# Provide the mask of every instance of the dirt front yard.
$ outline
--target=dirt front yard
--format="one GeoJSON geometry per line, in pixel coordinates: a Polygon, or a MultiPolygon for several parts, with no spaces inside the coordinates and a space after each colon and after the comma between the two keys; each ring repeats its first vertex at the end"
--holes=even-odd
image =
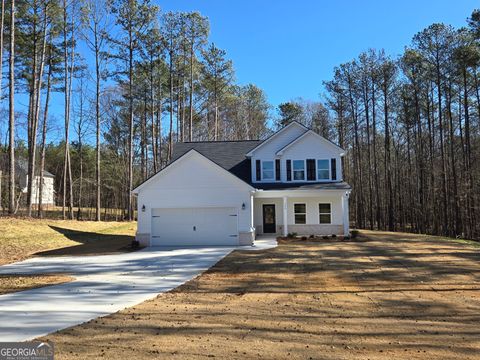
{"type": "Polygon", "coordinates": [[[413,235],[384,233],[367,233],[367,237],[349,241],[301,242],[282,244],[277,248],[260,252],[234,252],[206,273],[173,291],[118,313],[42,338],[55,342],[57,359],[147,359],[151,358],[200,359],[206,358],[243,359],[480,359],[480,248],[466,244],[413,235]]]}

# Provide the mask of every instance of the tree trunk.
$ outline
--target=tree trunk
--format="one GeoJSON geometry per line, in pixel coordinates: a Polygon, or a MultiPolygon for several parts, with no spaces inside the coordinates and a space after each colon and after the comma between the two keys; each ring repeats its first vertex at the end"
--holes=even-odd
{"type": "Polygon", "coordinates": [[[190,56],[190,67],[189,88],[189,114],[190,112],[189,121],[189,141],[192,141],[193,137],[193,103],[194,81],[193,75],[194,71],[194,39],[193,35],[191,39],[190,56]]]}
{"type": "Polygon", "coordinates": [[[464,67],[462,72],[463,78],[463,97],[464,117],[465,123],[464,127],[465,135],[465,151],[467,179],[467,210],[466,208],[468,223],[467,235],[469,238],[473,238],[474,228],[474,223],[475,215],[474,217],[475,209],[473,205],[474,201],[473,192],[473,176],[472,171],[471,148],[470,114],[469,113],[468,88],[467,79],[467,69],[464,67]]]}
{"type": "Polygon", "coordinates": [[[375,208],[377,229],[382,227],[381,215],[380,198],[380,189],[378,167],[377,153],[376,140],[376,103],[375,88],[375,84],[372,80],[372,135],[373,157],[374,176],[375,196],[375,208]]]}
{"type": "Polygon", "coordinates": [[[83,85],[82,83],[80,94],[80,111],[77,130],[78,132],[78,141],[79,163],[79,182],[78,203],[77,216],[77,220],[81,220],[82,216],[82,201],[83,179],[83,154],[82,133],[83,111],[83,85]]]}
{"type": "Polygon", "coordinates": [[[151,135],[152,149],[153,169],[153,173],[157,173],[158,169],[158,165],[157,150],[156,141],[157,133],[156,135],[155,116],[155,102],[154,79],[154,60],[152,57],[150,60],[150,107],[151,135]]]}
{"type": "MultiPolygon", "coordinates": [[[[40,101],[44,70],[47,39],[47,9],[48,3],[45,3],[44,12],[42,44],[40,55],[40,61],[38,73],[35,65],[34,68],[34,76],[33,78],[36,84],[34,84],[33,109],[31,124],[31,134],[29,146],[28,182],[27,199],[28,216],[32,216],[32,202],[33,184],[35,180],[35,168],[37,141],[37,136],[41,102],[40,101]]],[[[34,55],[36,58],[36,51],[34,51],[34,55]]],[[[37,187],[37,197],[38,195],[38,185],[37,187]]],[[[36,59],[33,63],[36,64],[36,59]]]]}
{"type": "Polygon", "coordinates": [[[11,0],[10,5],[10,46],[9,69],[9,213],[14,215],[15,211],[15,139],[14,135],[15,125],[14,96],[15,88],[15,66],[14,62],[15,54],[15,0],[11,0]]]}
{"type": "Polygon", "coordinates": [[[148,146],[146,130],[147,118],[147,93],[145,90],[143,98],[143,115],[141,118],[141,142],[140,146],[141,156],[141,167],[142,181],[147,178],[148,152],[148,146]]]}
{"type": "Polygon", "coordinates": [[[133,134],[134,128],[133,98],[133,52],[134,48],[133,39],[133,33],[131,27],[129,30],[129,83],[128,87],[129,101],[129,129],[128,152],[128,203],[127,201],[128,210],[127,212],[129,221],[133,220],[133,201],[132,197],[133,181],[133,144],[134,138],[133,134]]]}
{"type": "Polygon", "coordinates": [[[49,57],[49,68],[47,78],[47,90],[46,95],[45,106],[43,115],[42,138],[41,149],[40,172],[40,179],[38,193],[39,191],[38,213],[38,217],[41,218],[43,217],[43,187],[45,166],[46,148],[47,124],[49,104],[50,99],[51,83],[52,68],[51,63],[51,54],[49,57]]]}
{"type": "Polygon", "coordinates": [[[447,112],[449,120],[449,132],[450,138],[449,145],[451,166],[452,176],[453,196],[452,219],[454,221],[453,228],[454,234],[450,231],[449,236],[456,236],[460,234],[461,222],[459,210],[458,199],[458,183],[455,160],[454,143],[455,137],[454,139],[453,116],[451,107],[452,99],[451,88],[452,84],[450,83],[448,87],[448,93],[447,112]]]}
{"type": "MultiPolygon", "coordinates": [[[[4,46],[4,36],[5,4],[5,0],[1,0],[0,19],[0,100],[2,97],[2,91],[3,69],[3,60],[4,52],[3,54],[4,46]]],[[[1,188],[0,191],[1,193],[1,188]]]]}
{"type": "Polygon", "coordinates": [[[35,159],[33,156],[36,137],[34,133],[35,110],[37,91],[37,36],[37,27],[36,23],[37,15],[37,10],[36,1],[34,1],[32,6],[34,12],[32,28],[33,48],[31,72],[31,81],[29,85],[29,104],[27,118],[27,152],[28,156],[27,175],[27,212],[28,216],[31,216],[32,202],[32,192],[34,177],[34,163],[35,159]]]}
{"type": "Polygon", "coordinates": [[[373,210],[373,192],[371,170],[372,169],[371,162],[371,157],[370,134],[370,118],[369,99],[369,95],[368,80],[364,79],[365,85],[364,83],[363,96],[366,124],[367,148],[367,175],[369,198],[368,202],[369,216],[369,226],[372,231],[374,227],[373,210]]]}
{"type": "Polygon", "coordinates": [[[173,105],[174,101],[173,99],[174,95],[173,74],[173,50],[170,50],[169,58],[170,62],[169,66],[170,74],[169,78],[170,90],[170,113],[169,134],[168,157],[168,161],[170,161],[172,157],[173,151],[173,113],[174,109],[173,105]]]}
{"type": "Polygon", "coordinates": [[[448,217],[447,213],[448,209],[447,204],[448,201],[447,196],[447,183],[446,176],[447,176],[445,155],[444,150],[444,141],[443,120],[442,99],[441,84],[440,63],[437,57],[436,72],[438,107],[439,134],[440,140],[440,149],[442,166],[441,170],[442,186],[442,216],[443,214],[442,224],[443,234],[446,235],[448,234],[448,217]]]}
{"type": "Polygon", "coordinates": [[[430,210],[429,219],[431,231],[435,234],[438,234],[438,216],[435,216],[437,205],[435,187],[434,165],[435,155],[434,149],[435,139],[434,126],[435,128],[435,121],[434,117],[433,110],[430,105],[434,102],[433,98],[433,94],[429,95],[433,88],[433,84],[429,84],[427,88],[426,95],[427,105],[426,109],[427,115],[427,120],[429,140],[429,150],[430,184],[430,197],[429,202],[431,206],[430,210]]]}
{"type": "Polygon", "coordinates": [[[67,24],[68,19],[67,6],[67,1],[65,0],[63,2],[63,29],[64,51],[64,93],[64,107],[65,127],[64,129],[65,133],[64,137],[65,143],[64,156],[63,179],[62,213],[63,219],[66,219],[67,190],[67,176],[69,176],[69,115],[69,67],[69,56],[67,42],[68,33],[67,24]]]}
{"type": "Polygon", "coordinates": [[[415,113],[415,127],[416,125],[415,138],[416,160],[418,178],[417,179],[417,190],[419,206],[416,210],[416,215],[419,219],[419,227],[418,231],[425,234],[426,222],[425,200],[424,197],[426,184],[424,178],[425,178],[424,171],[424,146],[420,107],[418,89],[416,80],[414,80],[414,91],[415,113]]]}
{"type": "Polygon", "coordinates": [[[101,133],[100,105],[100,80],[101,82],[100,73],[100,52],[98,35],[97,21],[94,24],[94,40],[95,62],[96,87],[95,96],[95,107],[96,129],[96,199],[95,203],[96,207],[95,218],[96,222],[101,220],[101,145],[100,141],[101,133]]]}
{"type": "Polygon", "coordinates": [[[384,117],[385,139],[385,155],[384,159],[385,175],[385,181],[387,201],[387,207],[388,231],[395,231],[394,216],[394,208],[392,183],[391,160],[391,149],[390,140],[389,119],[388,96],[388,92],[387,85],[385,84],[383,85],[384,105],[384,117]]]}

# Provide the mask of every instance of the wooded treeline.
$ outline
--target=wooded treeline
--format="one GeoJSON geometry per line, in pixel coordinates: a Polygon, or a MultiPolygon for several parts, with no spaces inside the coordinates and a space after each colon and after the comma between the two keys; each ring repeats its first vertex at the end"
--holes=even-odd
{"type": "MultiPolygon", "coordinates": [[[[268,134],[269,105],[263,91],[254,85],[239,86],[235,81],[233,65],[225,52],[209,41],[209,21],[199,13],[163,12],[148,0],[1,0],[0,49],[2,128],[6,129],[0,147],[3,162],[2,207],[14,214],[22,197],[15,174],[15,161],[20,156],[28,161],[27,193],[24,197],[27,215],[42,216],[42,204],[32,204],[31,195],[35,179],[47,170],[55,174],[55,188],[64,218],[82,217],[81,210],[74,214],[74,208],[93,208],[94,219],[101,220],[103,208],[122,209],[122,218],[132,219],[134,206],[130,190],[137,184],[165,166],[171,157],[174,142],[181,141],[257,139],[268,134]],[[61,95],[61,124],[52,114],[52,99],[61,95]],[[61,128],[62,138],[52,138],[52,128],[61,128]],[[14,105],[26,104],[20,111],[14,105]]],[[[323,103],[299,99],[279,105],[277,125],[282,126],[293,120],[301,121],[347,150],[344,164],[345,180],[352,184],[351,213],[353,223],[360,228],[400,230],[480,239],[480,164],[480,11],[475,10],[461,29],[435,23],[417,34],[401,56],[393,58],[381,50],[366,51],[353,60],[335,68],[333,78],[324,83],[325,97],[323,103]]]]}
{"type": "Polygon", "coordinates": [[[333,78],[325,83],[327,101],[326,105],[332,112],[335,131],[339,145],[348,150],[344,165],[347,180],[353,187],[350,210],[356,226],[362,228],[411,231],[423,233],[463,237],[473,239],[480,239],[480,71],[480,11],[476,9],[468,20],[465,28],[455,29],[448,25],[434,24],[416,34],[401,56],[393,59],[382,51],[370,50],[360,54],[357,58],[335,68],[333,78]]]}
{"type": "Polygon", "coordinates": [[[1,145],[2,156],[9,157],[3,172],[8,175],[2,194],[2,206],[14,214],[23,195],[15,175],[15,162],[19,155],[28,159],[28,185],[24,199],[28,216],[43,216],[41,196],[38,204],[32,204],[32,192],[36,176],[42,177],[45,169],[55,174],[57,201],[62,207],[63,218],[81,217],[83,212],[74,213],[74,208],[95,208],[95,219],[100,220],[105,207],[124,209],[126,219],[133,219],[134,207],[130,189],[163,167],[171,158],[173,144],[178,141],[255,139],[266,135],[269,106],[264,91],[252,84],[241,86],[236,83],[232,61],[228,59],[226,52],[209,41],[209,21],[199,13],[163,12],[148,0],[1,0],[0,67],[3,75],[8,75],[8,104],[2,100],[2,105],[8,109],[8,142],[1,145]],[[63,111],[61,124],[51,122],[52,96],[62,94],[63,111]],[[21,112],[15,109],[19,97],[28,101],[27,112],[21,112]],[[48,137],[53,127],[62,128],[62,139],[48,137]],[[1,61],[8,56],[10,66],[5,70],[1,61]]]}

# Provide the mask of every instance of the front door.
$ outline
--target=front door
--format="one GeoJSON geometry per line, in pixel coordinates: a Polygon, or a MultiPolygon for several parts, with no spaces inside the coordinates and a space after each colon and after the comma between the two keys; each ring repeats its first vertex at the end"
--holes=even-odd
{"type": "Polygon", "coordinates": [[[273,204],[264,204],[263,207],[263,232],[266,233],[276,233],[275,211],[275,205],[273,204]]]}

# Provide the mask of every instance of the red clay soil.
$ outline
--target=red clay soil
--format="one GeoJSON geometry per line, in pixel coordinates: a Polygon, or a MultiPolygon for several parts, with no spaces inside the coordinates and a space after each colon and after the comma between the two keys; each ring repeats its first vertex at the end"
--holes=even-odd
{"type": "Polygon", "coordinates": [[[56,344],[56,359],[149,359],[153,358],[198,359],[209,358],[234,359],[480,359],[480,249],[460,243],[413,235],[368,232],[367,236],[348,241],[308,242],[293,242],[262,252],[234,252],[204,274],[171,292],[160,295],[156,298],[112,315],[44,337],[56,344]]]}

